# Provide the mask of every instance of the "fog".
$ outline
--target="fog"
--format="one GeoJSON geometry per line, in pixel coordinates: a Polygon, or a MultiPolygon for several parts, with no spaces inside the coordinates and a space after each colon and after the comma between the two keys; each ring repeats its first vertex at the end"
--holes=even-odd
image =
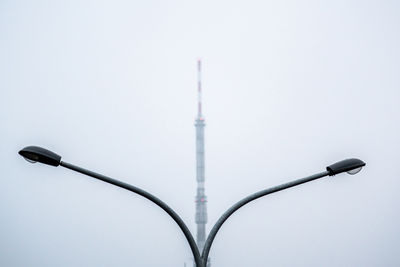
{"type": "Polygon", "coordinates": [[[400,66],[400,4],[396,1],[123,1],[4,1],[0,3],[0,100],[1,143],[0,215],[0,266],[183,266],[192,263],[191,250],[178,227],[164,211],[142,197],[63,168],[28,163],[16,153],[27,145],[43,146],[61,155],[65,161],[112,177],[147,190],[169,204],[182,218],[195,235],[195,170],[196,60],[201,57],[203,64],[203,112],[205,116],[206,192],[208,199],[208,231],[225,210],[242,198],[257,191],[325,170],[326,166],[346,158],[360,158],[368,164],[359,174],[352,176],[345,174],[325,178],[259,199],[238,211],[221,227],[210,252],[212,266],[400,266],[399,164],[400,66]]]}

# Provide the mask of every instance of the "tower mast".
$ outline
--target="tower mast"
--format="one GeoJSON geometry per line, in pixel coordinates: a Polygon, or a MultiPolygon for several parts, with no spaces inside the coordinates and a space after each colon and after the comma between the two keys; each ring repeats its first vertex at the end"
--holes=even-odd
{"type": "Polygon", "coordinates": [[[196,172],[197,188],[197,192],[195,200],[196,206],[196,210],[195,221],[197,225],[197,245],[201,253],[203,249],[206,238],[207,209],[207,198],[205,194],[205,166],[204,143],[204,134],[205,120],[202,113],[202,108],[201,95],[202,91],[201,76],[201,60],[197,60],[198,82],[198,112],[197,116],[195,120],[196,136],[196,172]]]}

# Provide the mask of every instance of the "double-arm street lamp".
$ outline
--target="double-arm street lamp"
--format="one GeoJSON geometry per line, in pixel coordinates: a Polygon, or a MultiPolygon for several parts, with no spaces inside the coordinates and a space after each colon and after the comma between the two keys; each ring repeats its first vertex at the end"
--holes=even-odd
{"type": "Polygon", "coordinates": [[[211,230],[208,236],[201,254],[191,233],[186,225],[176,212],[158,198],[151,194],[141,189],[126,183],[114,179],[85,169],[66,162],[62,161],[60,156],[55,153],[43,148],[35,146],[27,146],[18,153],[31,163],[38,162],[53,166],[61,166],[69,169],[100,180],[109,183],[140,195],[151,201],[168,213],[173,220],[177,223],[187,240],[191,249],[197,267],[206,267],[208,257],[214,238],[225,221],[236,211],[243,206],[252,201],[261,197],[321,178],[327,176],[332,176],[344,172],[351,174],[357,174],[365,164],[363,161],[353,158],[340,161],[327,167],[325,171],[303,178],[286,183],[257,192],[239,201],[230,208],[220,217],[211,230]]]}

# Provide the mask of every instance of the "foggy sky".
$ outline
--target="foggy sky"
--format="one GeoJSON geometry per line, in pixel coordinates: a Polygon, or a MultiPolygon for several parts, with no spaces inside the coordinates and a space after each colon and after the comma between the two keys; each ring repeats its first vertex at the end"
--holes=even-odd
{"type": "Polygon", "coordinates": [[[342,175],[326,178],[257,200],[233,215],[224,225],[215,240],[210,255],[213,266],[400,266],[399,174],[400,54],[400,7],[397,1],[126,1],[4,1],[0,3],[0,91],[1,144],[0,215],[0,266],[183,266],[184,261],[191,263],[191,252],[183,235],[166,213],[148,201],[131,193],[62,168],[28,164],[16,153],[27,145],[39,145],[59,153],[65,161],[99,172],[142,188],[156,195],[175,209],[195,235],[194,211],[195,176],[196,59],[203,59],[203,109],[205,117],[206,191],[208,198],[208,230],[225,210],[242,198],[257,191],[322,171],[330,164],[346,158],[358,157],[368,165],[356,176],[342,175]]]}

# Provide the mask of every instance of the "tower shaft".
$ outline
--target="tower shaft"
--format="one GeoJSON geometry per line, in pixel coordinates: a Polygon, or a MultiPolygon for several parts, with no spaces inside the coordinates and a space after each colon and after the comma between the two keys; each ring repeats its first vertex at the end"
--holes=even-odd
{"type": "Polygon", "coordinates": [[[201,91],[202,90],[201,83],[201,63],[200,59],[197,63],[198,71],[198,112],[197,117],[195,121],[196,135],[196,172],[197,188],[197,192],[195,200],[196,206],[196,210],[195,221],[197,225],[197,243],[200,253],[203,249],[206,238],[207,211],[207,198],[205,194],[205,165],[204,142],[204,133],[205,121],[202,114],[201,91]]]}

